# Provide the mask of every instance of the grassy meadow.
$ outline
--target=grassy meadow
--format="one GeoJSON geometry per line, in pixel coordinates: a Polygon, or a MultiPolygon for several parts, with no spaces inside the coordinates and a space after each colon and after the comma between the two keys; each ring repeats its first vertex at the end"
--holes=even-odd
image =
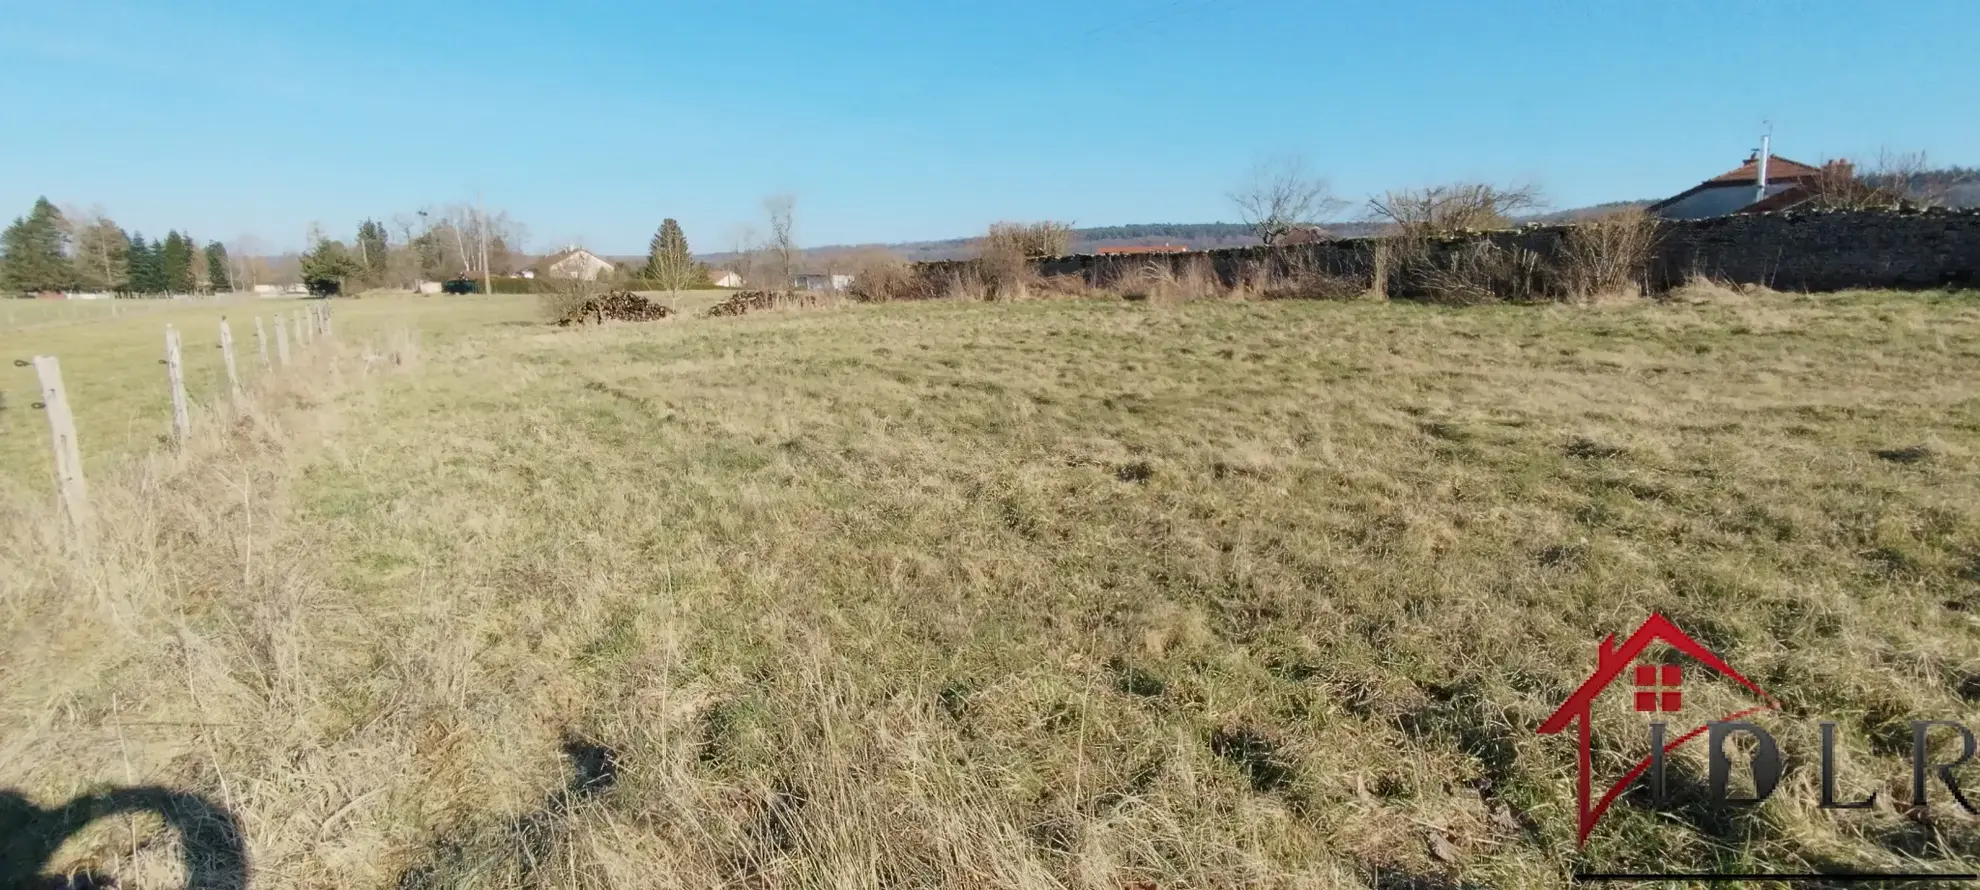
{"type": "MultiPolygon", "coordinates": [[[[886,304],[562,329],[541,325],[530,297],[337,300],[338,338],[269,380],[240,417],[220,410],[217,354],[191,372],[207,418],[183,454],[157,448],[167,425],[160,314],[0,332],[8,356],[59,354],[69,375],[98,518],[86,551],[52,531],[46,429],[31,401],[32,371],[12,368],[1,443],[9,478],[0,681],[0,786],[44,808],[109,785],[172,785],[222,804],[239,819],[257,886],[314,888],[709,887],[1447,888],[1560,886],[1571,870],[1980,869],[1980,822],[1937,800],[1928,818],[1906,813],[1910,718],[1980,720],[1980,305],[1970,294],[1723,294],[1693,303],[1459,309],[1370,302],[1031,302],[886,304]],[[1627,796],[1576,851],[1573,738],[1533,732],[1594,667],[1599,638],[1626,632],[1660,610],[1777,696],[1789,773],[1773,800],[1753,810],[1656,812],[1627,796]],[[1816,720],[1837,720],[1845,797],[1883,791],[1867,811],[1817,811],[1816,720]]],[[[153,816],[101,819],[53,853],[48,869],[93,869],[150,888],[180,881],[179,849],[153,816]]],[[[1644,754],[1643,718],[1619,703],[1596,714],[1598,789],[1644,754]]],[[[1701,679],[1685,689],[1696,720],[1741,707],[1733,692],[1701,679]]],[[[223,310],[171,310],[196,353],[223,310]]],[[[1680,787],[1704,774],[1697,743],[1673,756],[1680,787]]],[[[0,839],[0,877],[28,855],[0,839]]]]}

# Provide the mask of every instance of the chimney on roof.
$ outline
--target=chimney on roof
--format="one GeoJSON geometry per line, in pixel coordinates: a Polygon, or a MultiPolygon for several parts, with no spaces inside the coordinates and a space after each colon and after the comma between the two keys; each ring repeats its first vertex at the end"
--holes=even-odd
{"type": "Polygon", "coordinates": [[[1758,153],[1758,161],[1757,184],[1755,202],[1763,200],[1767,197],[1767,184],[1768,162],[1770,154],[1770,135],[1763,135],[1761,147],[1758,153]]]}

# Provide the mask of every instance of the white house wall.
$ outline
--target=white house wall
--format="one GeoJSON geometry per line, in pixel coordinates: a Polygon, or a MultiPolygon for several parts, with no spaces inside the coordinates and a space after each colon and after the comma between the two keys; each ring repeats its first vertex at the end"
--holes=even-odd
{"type": "MultiPolygon", "coordinates": [[[[1729,215],[1756,202],[1756,184],[1725,184],[1702,190],[1658,211],[1658,215],[1666,219],[1696,219],[1729,215]]],[[[1771,196],[1792,187],[1792,183],[1771,183],[1767,189],[1767,195],[1771,196]]]]}

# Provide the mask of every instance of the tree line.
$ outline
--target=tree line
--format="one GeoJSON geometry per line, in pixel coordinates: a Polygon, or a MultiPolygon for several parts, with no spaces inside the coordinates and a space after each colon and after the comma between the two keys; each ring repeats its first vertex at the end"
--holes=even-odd
{"type": "MultiPolygon", "coordinates": [[[[0,233],[0,291],[23,293],[98,291],[133,296],[245,291],[274,278],[254,239],[243,236],[233,254],[220,242],[201,243],[178,229],[156,238],[124,229],[99,208],[62,210],[44,196],[0,233]]],[[[510,280],[506,287],[533,291],[534,286],[514,279],[528,259],[518,250],[529,230],[506,212],[460,203],[362,220],[348,240],[328,236],[320,225],[310,225],[304,252],[293,255],[297,279],[315,294],[347,294],[375,288],[414,289],[422,282],[510,280]]],[[[695,260],[679,222],[669,217],[655,231],[644,263],[617,263],[597,277],[630,288],[680,290],[711,285],[710,268],[695,260]]],[[[780,237],[777,253],[789,264],[789,210],[771,216],[780,237]]],[[[547,267],[538,272],[548,278],[557,274],[547,267]]]]}
{"type": "MultiPolygon", "coordinates": [[[[313,294],[351,293],[375,287],[410,288],[423,281],[479,283],[517,275],[520,256],[509,247],[523,238],[525,229],[504,214],[490,215],[464,207],[455,213],[418,212],[416,217],[397,216],[392,227],[372,218],[362,221],[350,243],[311,232],[312,247],[300,257],[301,280],[313,294]]],[[[620,262],[596,276],[610,283],[674,290],[709,286],[709,269],[694,260],[679,222],[668,218],[651,238],[646,263],[633,269],[620,262]]],[[[548,278],[558,274],[548,266],[539,273],[548,278]]]]}
{"type": "Polygon", "coordinates": [[[42,196],[25,216],[15,218],[0,235],[0,289],[22,293],[96,291],[131,296],[199,293],[234,288],[235,269],[223,244],[211,241],[202,248],[191,236],[172,229],[162,238],[147,240],[141,232],[128,232],[102,213],[83,213],[73,220],[42,196]]]}

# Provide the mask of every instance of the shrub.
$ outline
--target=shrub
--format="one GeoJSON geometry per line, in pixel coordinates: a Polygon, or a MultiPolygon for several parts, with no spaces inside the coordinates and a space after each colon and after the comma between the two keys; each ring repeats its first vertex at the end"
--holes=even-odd
{"type": "Polygon", "coordinates": [[[854,279],[847,292],[853,299],[862,302],[884,302],[896,300],[924,298],[928,295],[919,293],[922,284],[908,262],[891,252],[876,251],[851,257],[848,267],[854,279]]]}
{"type": "Polygon", "coordinates": [[[1387,277],[1394,294],[1457,304],[1473,304],[1502,301],[1525,302],[1542,299],[1554,292],[1552,267],[1537,252],[1515,245],[1503,245],[1487,239],[1447,243],[1403,236],[1395,239],[1387,277]]]}
{"type": "Polygon", "coordinates": [[[601,283],[577,278],[548,278],[529,280],[537,286],[539,312],[549,321],[560,323],[578,316],[586,305],[607,289],[601,283]]]}
{"type": "Polygon", "coordinates": [[[1033,264],[1040,259],[1064,255],[1070,251],[1072,227],[1066,223],[1045,221],[1032,223],[996,223],[991,226],[982,243],[980,250],[982,285],[991,297],[1014,298],[1026,295],[1029,286],[1036,282],[1037,274],[1033,264]]]}
{"type": "Polygon", "coordinates": [[[1963,178],[1956,171],[1934,171],[1928,167],[1924,153],[1897,153],[1882,151],[1876,160],[1860,170],[1855,163],[1845,160],[1827,160],[1807,188],[1810,194],[1806,208],[1829,210],[1861,210],[1943,206],[1952,188],[1963,178]]]}
{"type": "Polygon", "coordinates": [[[1390,223],[1405,237],[1446,236],[1457,232],[1508,227],[1514,214],[1541,206],[1540,194],[1532,187],[1501,187],[1479,183],[1458,183],[1417,189],[1392,191],[1369,201],[1369,215],[1373,219],[1390,223]]]}
{"type": "MultiPolygon", "coordinates": [[[[489,280],[489,285],[493,294],[525,294],[538,293],[542,290],[536,279],[522,278],[494,277],[489,280]]],[[[475,285],[478,290],[481,282],[475,281],[475,285]]]]}
{"type": "Polygon", "coordinates": [[[1647,290],[1644,277],[1660,231],[1656,219],[1640,211],[1631,210],[1607,214],[1576,224],[1567,231],[1555,262],[1566,296],[1572,299],[1586,299],[1604,295],[1640,296],[1647,290]]]}

